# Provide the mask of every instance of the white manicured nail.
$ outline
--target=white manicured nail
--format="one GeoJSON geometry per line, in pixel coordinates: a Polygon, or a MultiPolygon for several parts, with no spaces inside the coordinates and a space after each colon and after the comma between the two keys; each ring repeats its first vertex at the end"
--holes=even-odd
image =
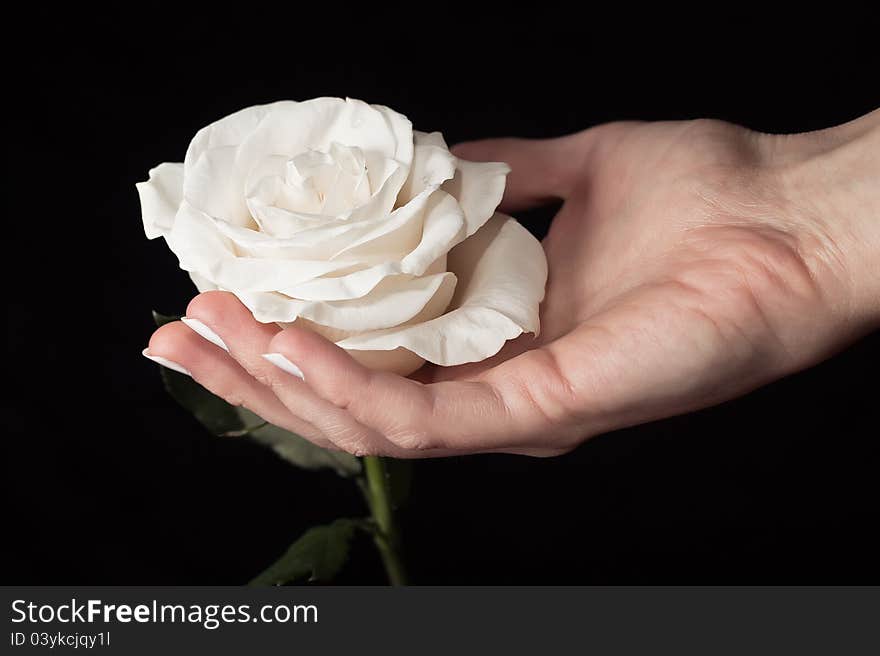
{"type": "Polygon", "coordinates": [[[199,320],[187,317],[182,317],[181,321],[198,334],[205,339],[228,352],[229,349],[220,336],[199,320]]]}
{"type": "Polygon", "coordinates": [[[261,355],[263,358],[284,371],[301,379],[304,380],[303,372],[296,365],[291,362],[283,355],[279,353],[269,353],[261,355]]]}
{"type": "Polygon", "coordinates": [[[142,353],[143,356],[165,367],[177,372],[190,376],[192,375],[187,369],[176,363],[163,357],[149,354],[148,349],[144,349],[142,353]]]}

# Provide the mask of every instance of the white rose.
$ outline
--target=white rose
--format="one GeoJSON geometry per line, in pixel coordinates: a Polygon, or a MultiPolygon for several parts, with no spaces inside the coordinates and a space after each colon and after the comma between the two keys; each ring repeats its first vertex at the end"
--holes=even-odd
{"type": "Polygon", "coordinates": [[[303,102],[286,101],[243,109],[200,130],[190,143],[183,163],[164,163],[150,171],[149,180],[138,184],[145,231],[150,239],[163,236],[200,291],[219,289],[234,293],[260,322],[303,325],[329,338],[366,365],[408,375],[426,361],[447,366],[482,360],[498,352],[506,340],[539,329],[538,309],[548,274],[541,245],[513,219],[494,211],[501,200],[509,167],[502,163],[475,163],[451,155],[441,134],[413,131],[409,119],[387,108],[351,99],[319,98],[303,102]]]}

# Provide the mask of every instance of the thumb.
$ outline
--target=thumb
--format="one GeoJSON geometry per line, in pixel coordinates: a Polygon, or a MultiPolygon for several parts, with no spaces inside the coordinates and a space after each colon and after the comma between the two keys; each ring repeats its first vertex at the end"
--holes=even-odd
{"type": "Polygon", "coordinates": [[[588,137],[593,129],[567,136],[550,139],[497,138],[460,143],[451,149],[454,155],[462,159],[474,161],[495,161],[507,163],[511,168],[507,181],[504,197],[499,208],[503,211],[517,211],[567,198],[576,184],[587,172],[587,163],[593,139],[588,137]]]}

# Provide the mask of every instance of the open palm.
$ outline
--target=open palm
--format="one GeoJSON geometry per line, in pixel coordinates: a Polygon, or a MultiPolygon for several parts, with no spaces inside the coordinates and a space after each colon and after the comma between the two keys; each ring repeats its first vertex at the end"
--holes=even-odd
{"type": "Polygon", "coordinates": [[[822,358],[846,339],[846,308],[838,300],[849,296],[841,257],[821,218],[791,201],[792,159],[785,143],[720,121],[666,123],[614,123],[554,140],[501,139],[462,144],[455,153],[466,159],[507,162],[513,167],[502,209],[510,213],[557,198],[565,201],[543,243],[549,264],[548,290],[541,308],[541,336],[522,336],[486,362],[451,368],[426,367],[411,379],[365,369],[335,345],[306,330],[258,324],[232,294],[211,291],[195,298],[186,312],[222,336],[229,353],[198,337],[179,322],[162,327],[152,338],[149,352],[183,364],[199,382],[216,393],[322,445],[355,453],[418,457],[493,451],[546,455],[566,452],[597,433],[718,403],[822,358]],[[260,355],[280,352],[303,371],[303,381],[277,368],[260,355]]]}

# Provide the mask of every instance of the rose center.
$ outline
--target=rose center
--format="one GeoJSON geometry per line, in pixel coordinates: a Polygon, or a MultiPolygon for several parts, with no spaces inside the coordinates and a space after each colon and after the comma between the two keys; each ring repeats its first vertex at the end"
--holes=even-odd
{"type": "Polygon", "coordinates": [[[333,143],[327,151],[311,150],[297,155],[287,160],[282,185],[300,193],[282,193],[276,202],[279,207],[295,211],[306,211],[327,216],[340,216],[366,203],[372,194],[366,159],[360,148],[348,147],[333,143]]]}

